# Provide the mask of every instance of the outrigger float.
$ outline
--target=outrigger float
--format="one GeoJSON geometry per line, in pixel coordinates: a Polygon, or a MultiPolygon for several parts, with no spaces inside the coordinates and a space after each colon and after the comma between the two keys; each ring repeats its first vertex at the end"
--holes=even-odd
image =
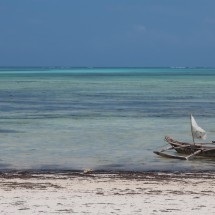
{"type": "Polygon", "coordinates": [[[193,116],[192,115],[190,116],[191,122],[191,130],[193,141],[192,143],[184,142],[177,141],[168,136],[165,137],[165,141],[170,144],[170,147],[168,147],[159,151],[154,151],[154,153],[163,157],[170,158],[185,160],[188,160],[193,158],[196,156],[201,156],[215,158],[215,146],[211,145],[215,143],[213,140],[211,143],[203,143],[205,142],[199,143],[195,143],[194,139],[206,139],[206,131],[200,127],[198,125],[195,120],[193,116]],[[164,152],[170,150],[171,150],[173,149],[178,153],[184,155],[177,155],[166,153],[164,152]]]}

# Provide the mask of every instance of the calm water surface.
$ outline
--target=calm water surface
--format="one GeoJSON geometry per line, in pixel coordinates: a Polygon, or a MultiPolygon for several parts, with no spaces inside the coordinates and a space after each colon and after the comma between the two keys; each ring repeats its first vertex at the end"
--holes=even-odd
{"type": "Polygon", "coordinates": [[[189,118],[190,112],[194,115],[197,121],[208,133],[208,141],[215,140],[215,69],[164,69],[134,69],[130,68],[120,69],[12,69],[0,69],[0,169],[26,169],[45,170],[49,169],[60,170],[82,170],[86,168],[91,168],[97,170],[122,170],[145,171],[215,171],[215,160],[203,159],[195,159],[191,161],[182,161],[162,158],[153,154],[153,150],[165,145],[164,136],[169,135],[180,140],[191,141],[189,118]]]}

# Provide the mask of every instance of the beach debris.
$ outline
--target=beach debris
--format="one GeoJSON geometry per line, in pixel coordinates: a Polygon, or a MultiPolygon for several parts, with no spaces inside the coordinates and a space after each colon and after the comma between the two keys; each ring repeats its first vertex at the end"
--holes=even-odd
{"type": "Polygon", "coordinates": [[[83,173],[86,174],[92,173],[94,171],[92,169],[88,168],[86,169],[84,169],[83,173]]]}

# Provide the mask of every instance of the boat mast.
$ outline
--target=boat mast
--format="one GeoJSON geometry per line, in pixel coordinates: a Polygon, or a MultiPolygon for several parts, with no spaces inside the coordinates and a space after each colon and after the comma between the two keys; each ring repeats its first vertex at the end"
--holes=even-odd
{"type": "Polygon", "coordinates": [[[193,142],[194,146],[195,144],[193,132],[192,125],[192,114],[190,114],[190,121],[191,127],[191,131],[193,142]]]}

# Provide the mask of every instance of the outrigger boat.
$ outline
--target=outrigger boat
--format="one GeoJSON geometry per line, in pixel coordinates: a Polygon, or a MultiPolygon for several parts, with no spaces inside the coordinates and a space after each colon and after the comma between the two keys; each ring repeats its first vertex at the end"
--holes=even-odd
{"type": "Polygon", "coordinates": [[[165,141],[170,144],[170,147],[163,149],[159,151],[154,151],[154,153],[163,157],[179,159],[184,160],[188,160],[193,158],[196,156],[212,157],[215,158],[215,147],[211,145],[215,143],[213,140],[211,143],[203,143],[205,142],[199,143],[195,143],[194,139],[206,139],[206,131],[200,127],[198,125],[195,120],[193,116],[192,115],[190,116],[191,122],[191,130],[193,141],[192,143],[183,142],[177,141],[168,136],[165,137],[165,141]],[[177,155],[166,153],[164,152],[170,150],[171,150],[174,149],[177,153],[184,154],[182,155],[177,155]]]}

